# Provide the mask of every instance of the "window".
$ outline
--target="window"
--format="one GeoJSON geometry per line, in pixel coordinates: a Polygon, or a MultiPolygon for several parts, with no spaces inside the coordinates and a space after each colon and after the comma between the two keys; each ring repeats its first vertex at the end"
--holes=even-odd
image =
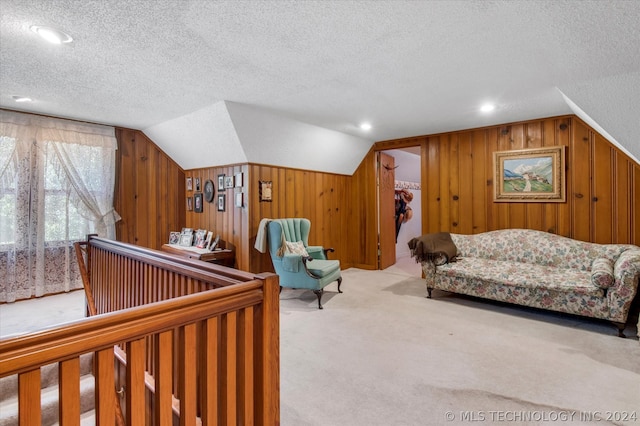
{"type": "MultiPolygon", "coordinates": [[[[82,202],[78,207],[74,202],[74,189],[65,173],[60,174],[56,172],[56,156],[46,163],[44,170],[44,203],[45,233],[44,242],[50,244],[64,244],[68,241],[75,241],[84,240],[87,234],[97,232],[94,221],[90,219],[92,215],[82,212],[85,207],[82,202]]],[[[101,152],[101,148],[79,145],[72,145],[68,148],[74,151],[78,158],[82,159],[75,168],[75,172],[80,177],[92,199],[98,199],[109,196],[104,190],[108,190],[99,173],[92,172],[104,168],[104,159],[101,152]]]]}
{"type": "Polygon", "coordinates": [[[65,291],[82,286],[72,246],[73,242],[83,240],[89,232],[110,238],[115,238],[114,222],[119,218],[113,207],[113,196],[116,142],[113,128],[9,112],[0,110],[0,288],[0,302],[65,291]]]}
{"type": "MultiPolygon", "coordinates": [[[[11,243],[14,243],[15,225],[13,218],[16,216],[16,189],[15,184],[12,179],[7,178],[7,183],[4,185],[0,185],[0,246],[11,243]]],[[[4,164],[9,165],[10,157],[13,153],[15,148],[15,139],[6,137],[0,136],[0,166],[4,164]]]]}

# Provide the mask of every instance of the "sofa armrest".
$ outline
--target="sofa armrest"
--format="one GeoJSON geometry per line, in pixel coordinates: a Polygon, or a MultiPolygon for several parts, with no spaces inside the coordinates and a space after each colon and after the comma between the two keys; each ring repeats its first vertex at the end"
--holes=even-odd
{"type": "Polygon", "coordinates": [[[423,272],[425,277],[426,283],[427,288],[434,288],[434,282],[436,275],[436,263],[432,260],[425,260],[421,262],[423,272]]]}
{"type": "Polygon", "coordinates": [[[640,278],[640,248],[633,248],[623,252],[616,261],[614,265],[614,276],[615,280],[614,284],[608,291],[607,296],[610,309],[610,319],[613,321],[626,322],[630,306],[637,292],[640,278]]]}

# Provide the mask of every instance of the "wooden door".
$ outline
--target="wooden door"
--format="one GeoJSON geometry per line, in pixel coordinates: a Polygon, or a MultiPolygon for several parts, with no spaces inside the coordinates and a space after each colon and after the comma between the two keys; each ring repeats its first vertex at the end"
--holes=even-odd
{"type": "Polygon", "coordinates": [[[395,176],[394,172],[395,166],[395,160],[393,156],[380,152],[378,156],[378,165],[377,169],[378,181],[379,225],[378,230],[379,235],[378,242],[378,259],[379,269],[384,269],[396,263],[395,209],[395,176]]]}

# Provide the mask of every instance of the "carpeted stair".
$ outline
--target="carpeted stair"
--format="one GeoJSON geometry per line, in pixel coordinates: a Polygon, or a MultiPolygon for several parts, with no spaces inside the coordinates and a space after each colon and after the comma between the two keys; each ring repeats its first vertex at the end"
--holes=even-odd
{"type": "MultiPolygon", "coordinates": [[[[58,424],[58,364],[53,364],[42,367],[41,372],[41,398],[42,416],[41,425],[46,426],[58,424]]],[[[81,415],[81,424],[95,424],[94,413],[94,394],[95,380],[92,374],[93,354],[87,354],[80,357],[80,393],[81,415]]],[[[0,426],[18,425],[18,384],[17,375],[0,379],[0,426]]]]}

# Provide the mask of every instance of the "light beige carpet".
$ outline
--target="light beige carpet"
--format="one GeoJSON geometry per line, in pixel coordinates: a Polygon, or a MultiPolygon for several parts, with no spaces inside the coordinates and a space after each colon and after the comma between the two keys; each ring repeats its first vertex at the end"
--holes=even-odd
{"type": "MultiPolygon", "coordinates": [[[[614,325],[603,322],[477,300],[434,291],[434,299],[426,299],[423,279],[399,273],[350,269],[343,272],[342,294],[337,294],[335,284],[330,285],[324,297],[324,310],[317,310],[314,293],[284,289],[281,298],[281,407],[283,425],[430,425],[482,423],[490,424],[587,424],[586,418],[600,416],[598,424],[640,424],[640,345],[637,338],[618,339],[614,325]],[[605,421],[608,412],[614,421],[605,421]]],[[[635,336],[635,326],[626,329],[628,336],[635,336]]]]}
{"type": "Polygon", "coordinates": [[[77,320],[85,316],[85,301],[84,290],[76,290],[71,292],[11,303],[0,304],[0,337],[4,338],[13,335],[34,331],[54,325],[77,320]]]}

